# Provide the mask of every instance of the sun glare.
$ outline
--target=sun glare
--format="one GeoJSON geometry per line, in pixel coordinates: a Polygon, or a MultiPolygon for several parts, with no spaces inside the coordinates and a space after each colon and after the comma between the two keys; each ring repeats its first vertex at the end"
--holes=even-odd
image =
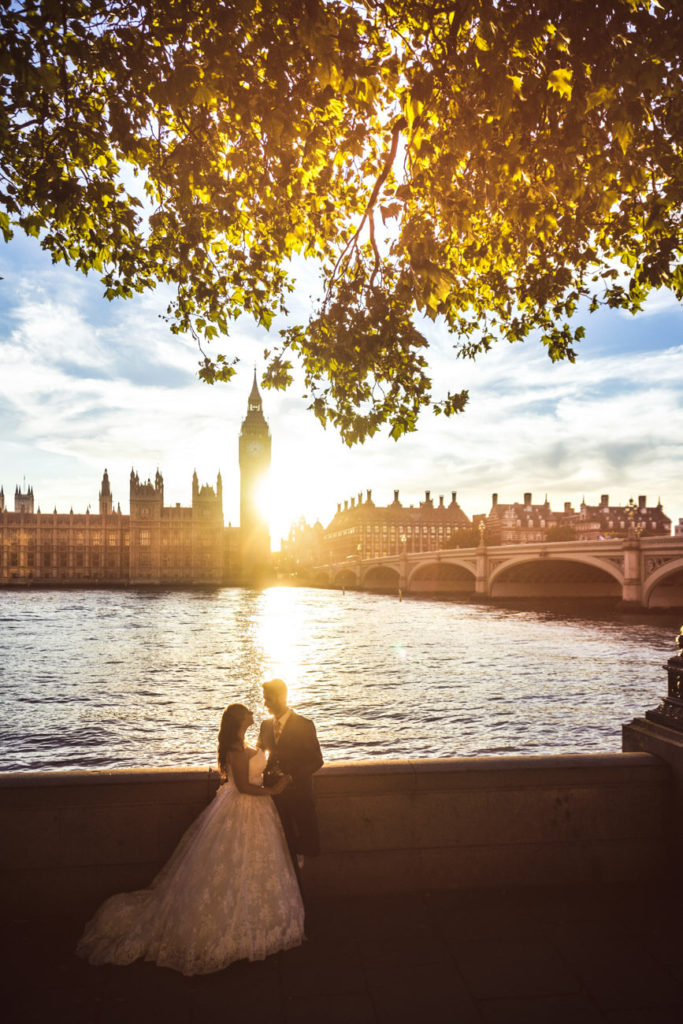
{"type": "Polygon", "coordinates": [[[256,492],[256,501],[259,512],[270,522],[271,515],[273,510],[273,490],[271,481],[269,475],[266,475],[258,485],[256,492]]]}
{"type": "Polygon", "coordinates": [[[264,601],[257,629],[257,640],[262,648],[264,669],[267,677],[284,679],[288,687],[290,701],[295,702],[298,689],[302,647],[300,643],[303,625],[303,616],[297,602],[292,599],[292,594],[289,588],[275,587],[264,591],[264,601]]]}

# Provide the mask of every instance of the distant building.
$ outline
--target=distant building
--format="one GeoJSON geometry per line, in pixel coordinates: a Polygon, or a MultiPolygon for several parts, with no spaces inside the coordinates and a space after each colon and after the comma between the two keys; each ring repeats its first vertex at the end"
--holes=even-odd
{"type": "Polygon", "coordinates": [[[30,485],[24,494],[18,486],[15,488],[14,505],[14,511],[18,513],[34,513],[34,496],[32,487],[30,485]]]}
{"type": "Polygon", "coordinates": [[[221,584],[224,576],[223,539],[222,484],[219,472],[215,489],[204,484],[201,488],[195,471],[192,482],[192,503],[191,507],[163,506],[163,478],[158,470],[153,481],[141,482],[137,474],[132,470],[130,481],[130,559],[129,582],[133,584],[221,584]]]}
{"type": "Polygon", "coordinates": [[[683,518],[679,518],[678,524],[675,525],[674,530],[674,536],[683,536],[683,518]]]}
{"type": "Polygon", "coordinates": [[[632,514],[626,505],[612,506],[609,502],[609,494],[603,494],[599,505],[591,506],[582,501],[578,512],[571,511],[565,518],[566,523],[574,528],[578,540],[594,540],[604,538],[626,538],[633,527],[640,536],[667,536],[671,534],[671,519],[664,514],[660,501],[656,506],[647,506],[647,496],[640,495],[632,514]]]}
{"type": "Polygon", "coordinates": [[[270,565],[270,541],[265,519],[256,502],[256,492],[270,464],[270,434],[262,412],[261,400],[255,378],[240,438],[241,506],[243,520],[240,528],[224,526],[222,504],[222,480],[219,472],[215,487],[200,484],[195,471],[192,481],[192,505],[164,505],[164,478],[158,469],[154,479],[141,480],[135,469],[130,474],[130,515],[122,515],[119,505],[115,512],[108,473],[105,468],[99,492],[99,514],[67,514],[34,512],[34,489],[15,490],[14,513],[5,508],[4,490],[0,488],[0,585],[24,584],[63,585],[214,585],[251,581],[257,573],[260,578],[270,565]]]}
{"type": "Polygon", "coordinates": [[[492,495],[492,507],[487,517],[474,517],[484,521],[486,543],[492,545],[567,540],[583,541],[627,537],[633,528],[641,536],[654,536],[671,535],[671,520],[664,514],[661,503],[648,508],[646,496],[641,495],[631,509],[626,506],[610,506],[608,494],[601,495],[600,505],[590,506],[583,500],[577,512],[569,502],[565,502],[563,512],[552,512],[547,499],[541,504],[533,504],[531,493],[526,492],[522,503],[500,504],[497,493],[492,495]]]}
{"type": "Polygon", "coordinates": [[[552,511],[547,498],[541,503],[533,504],[531,492],[526,492],[521,502],[501,503],[494,492],[489,514],[475,514],[471,522],[457,503],[455,491],[447,505],[441,495],[436,506],[428,490],[418,506],[403,507],[395,490],[393,503],[385,507],[375,506],[369,489],[364,500],[362,494],[338,504],[336,514],[325,529],[320,523],[310,526],[303,519],[293,525],[288,537],[282,541],[280,563],[283,571],[294,572],[351,558],[371,559],[404,553],[427,552],[459,547],[476,547],[484,539],[488,546],[559,541],[584,540],[629,536],[633,529],[639,536],[670,536],[672,522],[663,512],[661,503],[648,508],[646,496],[640,496],[632,506],[610,506],[608,495],[602,495],[599,506],[589,506],[583,500],[577,512],[570,502],[565,502],[562,511],[552,511]]]}
{"type": "Polygon", "coordinates": [[[372,558],[386,555],[438,550],[453,545],[460,530],[471,530],[471,522],[457,503],[456,492],[452,492],[450,504],[446,505],[441,495],[436,506],[428,490],[418,506],[403,506],[399,499],[399,490],[394,491],[394,501],[386,507],[376,506],[372,499],[372,491],[368,490],[364,501],[362,492],[338,505],[336,514],[325,530],[318,524],[313,528],[304,523],[297,524],[282,545],[281,563],[305,566],[330,562],[339,562],[351,557],[372,558]]]}
{"type": "Polygon", "coordinates": [[[49,584],[122,583],[128,581],[129,551],[129,520],[118,512],[104,515],[78,514],[66,514],[33,512],[33,491],[30,487],[26,495],[17,490],[14,512],[0,510],[0,584],[39,582],[49,584]]]}
{"type": "Polygon", "coordinates": [[[287,573],[296,573],[317,565],[324,564],[326,559],[325,531],[319,520],[311,526],[302,517],[297,523],[293,524],[287,538],[281,540],[281,548],[278,560],[278,566],[281,571],[287,573]]]}
{"type": "Polygon", "coordinates": [[[545,540],[549,529],[557,523],[557,514],[551,512],[547,497],[542,504],[532,504],[532,493],[526,491],[523,501],[509,504],[499,503],[497,493],[493,493],[491,510],[484,520],[486,543],[492,545],[527,543],[545,540]]]}

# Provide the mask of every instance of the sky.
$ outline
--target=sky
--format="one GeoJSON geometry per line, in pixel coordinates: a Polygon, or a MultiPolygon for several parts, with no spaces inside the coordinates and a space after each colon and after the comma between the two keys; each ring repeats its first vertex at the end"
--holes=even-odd
{"type": "MultiPolygon", "coordinates": [[[[436,394],[468,387],[471,399],[466,412],[450,419],[423,413],[417,432],[394,442],[386,431],[350,450],[330,427],[325,430],[307,409],[300,384],[284,393],[262,390],[264,412],[272,434],[269,510],[273,548],[299,517],[328,524],[340,502],[370,488],[376,505],[390,504],[396,488],[404,505],[419,503],[428,489],[434,498],[454,492],[466,515],[489,511],[493,491],[501,502],[521,501],[524,491],[560,510],[565,502],[596,504],[605,493],[615,505],[646,494],[649,506],[660,500],[674,523],[683,515],[683,310],[670,293],[654,294],[640,315],[605,310],[579,319],[587,327],[576,364],[552,364],[539,342],[497,346],[474,362],[454,358],[452,338],[439,322],[420,325],[428,339],[436,394]]],[[[222,473],[225,523],[239,524],[238,436],[256,366],[260,365],[269,334],[245,318],[234,326],[232,340],[239,371],[229,384],[206,385],[197,379],[198,352],[191,339],[174,337],[161,317],[169,296],[162,289],[128,300],[106,301],[98,279],[52,263],[35,240],[18,236],[0,249],[0,483],[11,510],[15,486],[32,486],[41,511],[97,511],[100,482],[106,466],[115,503],[127,514],[130,468],[144,478],[163,472],[166,504],[191,504],[191,475],[196,468],[200,483],[214,484],[218,470],[222,473]]],[[[291,306],[292,316],[306,317],[310,281],[304,281],[291,306]]]]}

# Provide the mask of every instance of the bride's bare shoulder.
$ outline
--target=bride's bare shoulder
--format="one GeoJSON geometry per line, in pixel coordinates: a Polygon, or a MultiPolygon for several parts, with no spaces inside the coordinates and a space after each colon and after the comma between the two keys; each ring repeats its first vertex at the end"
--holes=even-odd
{"type": "Polygon", "coordinates": [[[250,759],[259,752],[258,748],[253,748],[245,745],[244,751],[248,758],[250,759]]]}

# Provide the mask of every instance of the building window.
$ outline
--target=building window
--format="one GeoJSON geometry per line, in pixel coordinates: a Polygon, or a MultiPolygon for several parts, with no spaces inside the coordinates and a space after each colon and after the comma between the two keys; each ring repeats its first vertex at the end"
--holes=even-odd
{"type": "Polygon", "coordinates": [[[108,542],[109,546],[116,546],[117,542],[117,534],[114,532],[109,532],[108,537],[108,542]]]}
{"type": "Polygon", "coordinates": [[[91,535],[91,544],[94,546],[100,546],[102,542],[102,536],[101,531],[92,531],[90,537],[91,535]]]}
{"type": "Polygon", "coordinates": [[[150,546],[150,530],[139,530],[139,542],[141,546],[150,546]]]}

